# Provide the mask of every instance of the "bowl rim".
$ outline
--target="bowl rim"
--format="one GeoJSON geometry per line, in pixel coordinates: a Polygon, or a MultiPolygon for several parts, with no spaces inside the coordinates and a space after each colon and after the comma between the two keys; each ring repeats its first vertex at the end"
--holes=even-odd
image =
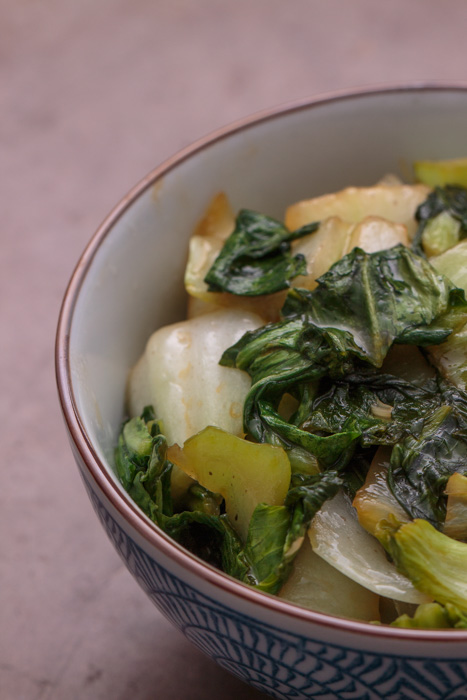
{"type": "Polygon", "coordinates": [[[460,630],[424,630],[397,628],[338,617],[304,608],[275,596],[258,591],[205,563],[173,540],[148,519],[125,492],[117,490],[107,468],[94,449],[79,413],[73,390],[70,366],[70,335],[74,312],[81,288],[98,249],[123,214],[143,193],[184,161],[221,140],[265,122],[322,105],[375,96],[401,93],[444,92],[467,92],[467,83],[457,82],[422,81],[408,84],[375,85],[322,93],[260,111],[216,130],[187,146],[152,170],[131,189],[108,214],[89,241],[79,259],[68,283],[60,309],[55,340],[55,370],[59,401],[69,434],[87,470],[87,476],[92,479],[121,517],[129,523],[146,542],[174,561],[181,568],[247,603],[258,605],[262,610],[285,615],[303,623],[308,622],[346,633],[353,633],[362,637],[417,642],[455,643],[467,642],[467,633],[460,630]]]}

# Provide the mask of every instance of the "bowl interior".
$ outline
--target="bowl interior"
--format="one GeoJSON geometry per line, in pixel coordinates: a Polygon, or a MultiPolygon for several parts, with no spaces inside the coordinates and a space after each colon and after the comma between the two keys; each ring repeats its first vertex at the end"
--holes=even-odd
{"type": "Polygon", "coordinates": [[[160,325],[183,318],[185,311],[183,277],[188,238],[212,196],[220,190],[227,192],[235,210],[245,206],[282,219],[286,205],[300,199],[354,185],[370,185],[389,172],[411,179],[411,163],[418,158],[445,158],[462,156],[458,149],[465,140],[467,117],[467,88],[421,88],[375,92],[327,99],[283,111],[219,134],[196,146],[157,170],[109,217],[94,238],[83,257],[71,285],[69,364],[71,389],[79,422],[98,458],[112,474],[112,454],[123,415],[127,372],[142,352],[148,335],[160,325]]]}

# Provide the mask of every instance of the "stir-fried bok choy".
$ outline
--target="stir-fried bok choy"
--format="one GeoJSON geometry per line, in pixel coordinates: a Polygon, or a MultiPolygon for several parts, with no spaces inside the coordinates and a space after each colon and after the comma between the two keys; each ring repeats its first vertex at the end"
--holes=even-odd
{"type": "Polygon", "coordinates": [[[406,185],[390,177],[371,187],[353,187],[290,205],[282,221],[242,208],[236,217],[224,193],[215,196],[191,238],[185,279],[188,302],[187,319],[155,331],[128,379],[128,411],[114,456],[120,482],[149,519],[193,554],[250,586],[321,612],[410,628],[467,628],[467,209],[467,160],[416,163],[417,185],[406,185]]]}

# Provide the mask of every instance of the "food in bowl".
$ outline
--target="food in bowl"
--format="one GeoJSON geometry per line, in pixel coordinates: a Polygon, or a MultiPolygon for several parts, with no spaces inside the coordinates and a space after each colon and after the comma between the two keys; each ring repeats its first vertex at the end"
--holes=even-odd
{"type": "MultiPolygon", "coordinates": [[[[117,473],[124,487],[146,514],[171,537],[209,563],[249,585],[321,612],[398,626],[467,628],[467,304],[463,293],[467,286],[467,191],[454,180],[448,162],[428,167],[439,183],[407,185],[388,177],[373,187],[351,187],[289,206],[283,223],[246,209],[235,216],[224,193],[216,195],[191,239],[184,283],[189,297],[187,320],[156,330],[129,376],[128,388],[129,419],[124,423],[116,452],[117,473]]],[[[423,163],[415,167],[423,179],[423,163]]]]}

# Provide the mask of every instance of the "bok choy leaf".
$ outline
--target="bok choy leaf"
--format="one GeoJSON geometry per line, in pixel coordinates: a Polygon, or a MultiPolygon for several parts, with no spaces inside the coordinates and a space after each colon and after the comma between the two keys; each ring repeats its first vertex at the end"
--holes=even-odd
{"type": "Polygon", "coordinates": [[[297,276],[306,274],[306,259],[300,254],[293,256],[290,251],[292,241],[314,232],[319,227],[318,223],[309,224],[295,231],[291,232],[281,223],[271,218],[244,208],[238,214],[234,230],[225,243],[221,251],[206,275],[205,281],[208,285],[208,291],[215,292],[223,291],[238,295],[253,296],[273,293],[287,288],[291,279],[297,276]]]}
{"type": "Polygon", "coordinates": [[[411,518],[422,518],[440,530],[446,518],[446,506],[447,498],[445,490],[449,477],[455,473],[467,475],[467,398],[465,394],[440,381],[440,406],[432,409],[423,416],[423,427],[418,435],[410,434],[395,445],[392,451],[388,475],[388,483],[395,498],[411,518]]]}
{"type": "Polygon", "coordinates": [[[416,519],[410,522],[402,524],[396,522],[382,521],[376,536],[392,558],[398,569],[412,580],[417,589],[442,604],[454,604],[463,614],[467,613],[467,544],[455,540],[440,532],[424,519],[416,519]]]}
{"type": "MultiPolygon", "coordinates": [[[[401,245],[392,249],[369,254],[357,248],[336,263],[318,282],[318,287],[312,291],[293,289],[289,292],[282,311],[283,320],[245,334],[237,343],[226,350],[221,359],[221,364],[248,371],[253,381],[244,405],[244,431],[257,441],[276,442],[290,448],[291,443],[303,446],[320,459],[314,446],[319,442],[310,437],[308,427],[300,425],[287,426],[276,411],[284,391],[303,399],[305,387],[324,378],[340,381],[347,375],[367,369],[380,367],[393,342],[421,345],[431,345],[441,342],[467,318],[467,305],[463,292],[434,270],[429,263],[401,245]]],[[[332,440],[326,438],[328,446],[337,440],[349,448],[363,430],[355,424],[349,425],[344,422],[332,440]]],[[[328,461],[321,464],[326,468],[337,465],[327,448],[328,461]]],[[[351,456],[351,449],[343,461],[351,456]]],[[[299,409],[297,416],[305,412],[299,409]]],[[[373,422],[381,427],[381,421],[373,422]]]]}
{"type": "Polygon", "coordinates": [[[140,417],[132,418],[123,425],[115,455],[117,473],[124,487],[143,512],[165,532],[179,543],[207,562],[231,573],[241,579],[247,570],[247,566],[242,559],[242,543],[231,526],[225,514],[220,514],[219,500],[216,496],[197,484],[191,487],[186,497],[185,507],[188,509],[178,513],[173,512],[170,484],[172,465],[166,458],[167,444],[165,437],[161,433],[160,423],[156,421],[151,407],[146,407],[140,417]]]}
{"type": "Polygon", "coordinates": [[[300,476],[292,480],[292,486],[287,495],[284,506],[273,506],[259,505],[253,513],[243,554],[249,565],[249,571],[244,580],[263,591],[274,594],[278,592],[288,577],[295,557],[302,544],[310,522],[326,500],[335,496],[343,480],[333,471],[314,476],[300,476]]]}
{"type": "Polygon", "coordinates": [[[409,433],[416,434],[422,429],[423,416],[430,408],[440,406],[441,400],[435,380],[428,381],[421,387],[401,378],[369,369],[355,372],[322,388],[318,396],[310,403],[308,415],[303,423],[303,428],[308,431],[329,434],[341,433],[345,431],[358,431],[360,445],[364,447],[381,444],[393,444],[409,433]]]}
{"type": "Polygon", "coordinates": [[[151,520],[176,541],[204,560],[238,579],[267,592],[276,594],[288,576],[293,560],[301,545],[308,525],[325,500],[334,496],[343,481],[334,471],[312,476],[300,475],[295,478],[282,506],[259,504],[253,512],[245,542],[235,532],[221,506],[221,498],[195,482],[186,495],[181,512],[174,513],[170,491],[171,462],[167,458],[167,443],[150,407],[146,407],[141,417],[134,418],[124,424],[115,456],[118,475],[129,494],[151,520]]]}

